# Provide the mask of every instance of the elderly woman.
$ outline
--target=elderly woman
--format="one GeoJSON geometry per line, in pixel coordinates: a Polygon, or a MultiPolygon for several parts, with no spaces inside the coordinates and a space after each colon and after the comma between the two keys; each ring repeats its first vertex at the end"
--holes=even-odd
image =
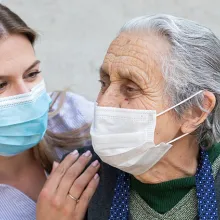
{"type": "Polygon", "coordinates": [[[156,15],[148,17],[141,17],[131,20],[123,26],[118,36],[110,45],[100,70],[100,81],[102,85],[95,110],[95,117],[91,132],[94,150],[103,161],[99,186],[88,209],[88,219],[110,220],[121,219],[125,220],[130,219],[136,220],[149,219],[218,219],[220,208],[220,192],[218,187],[220,183],[220,145],[218,144],[220,137],[220,41],[209,29],[189,20],[166,15],[156,15]]]}

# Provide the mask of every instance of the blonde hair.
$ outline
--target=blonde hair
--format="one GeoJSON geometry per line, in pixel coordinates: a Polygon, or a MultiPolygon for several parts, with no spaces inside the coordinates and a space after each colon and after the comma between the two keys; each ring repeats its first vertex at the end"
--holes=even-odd
{"type": "MultiPolygon", "coordinates": [[[[69,151],[69,152],[77,148],[85,146],[85,143],[89,143],[87,142],[90,141],[90,124],[86,124],[81,127],[77,129],[70,131],[62,133],[54,133],[48,130],[47,130],[43,139],[34,149],[34,152],[36,159],[40,161],[46,171],[49,173],[51,172],[53,162],[58,161],[59,163],[60,158],[59,158],[55,148],[56,147],[69,151]]],[[[49,118],[50,119],[57,115],[59,112],[65,100],[66,96],[66,91],[61,91],[63,92],[56,92],[51,105],[50,107],[49,118]],[[53,106],[55,102],[58,102],[58,107],[55,111],[51,111],[53,106]]]]}

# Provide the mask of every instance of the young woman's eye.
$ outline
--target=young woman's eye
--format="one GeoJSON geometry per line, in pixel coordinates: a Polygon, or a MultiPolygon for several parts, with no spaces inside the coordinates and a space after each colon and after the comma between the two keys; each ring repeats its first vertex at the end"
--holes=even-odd
{"type": "Polygon", "coordinates": [[[6,82],[1,82],[0,85],[0,91],[5,89],[5,87],[9,84],[6,82]]]}
{"type": "Polygon", "coordinates": [[[41,73],[41,71],[34,71],[36,72],[32,72],[27,75],[26,78],[36,78],[37,75],[41,73]]]}

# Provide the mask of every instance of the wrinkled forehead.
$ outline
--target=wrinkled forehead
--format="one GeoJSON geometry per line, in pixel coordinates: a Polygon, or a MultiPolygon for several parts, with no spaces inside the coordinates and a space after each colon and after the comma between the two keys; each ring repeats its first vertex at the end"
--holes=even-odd
{"type": "Polygon", "coordinates": [[[170,47],[170,45],[167,40],[163,37],[153,33],[143,33],[135,32],[133,33],[122,33],[114,39],[110,45],[109,49],[108,51],[112,49],[113,48],[120,50],[120,49],[125,50],[131,51],[132,49],[134,50],[145,52],[151,52],[152,55],[165,54],[169,53],[170,47]]]}
{"type": "Polygon", "coordinates": [[[158,36],[150,34],[148,35],[134,34],[126,33],[122,33],[112,42],[108,50],[100,70],[100,77],[110,76],[110,81],[117,81],[121,79],[127,79],[135,83],[141,88],[145,89],[148,87],[153,87],[152,83],[159,85],[164,83],[162,72],[162,59],[166,52],[169,47],[168,42],[158,36]]]}
{"type": "Polygon", "coordinates": [[[112,72],[117,75],[123,72],[123,76],[127,69],[127,75],[135,74],[138,72],[142,72],[148,75],[154,72],[161,72],[161,61],[169,49],[169,45],[167,41],[160,37],[154,34],[149,34],[143,33],[145,34],[135,33],[122,33],[114,40],[113,40],[108,50],[103,63],[102,69],[112,75],[112,72]]]}
{"type": "Polygon", "coordinates": [[[107,53],[105,57],[104,62],[113,62],[122,63],[126,65],[130,65],[137,66],[144,70],[148,64],[158,65],[161,64],[161,60],[169,53],[170,46],[167,40],[155,34],[149,33],[150,34],[142,33],[121,33],[117,38],[113,40],[108,49],[107,53]]]}
{"type": "Polygon", "coordinates": [[[146,39],[142,36],[137,34],[129,33],[122,33],[114,39],[111,44],[110,47],[115,46],[122,47],[131,46],[131,45],[139,47],[148,47],[148,44],[146,39]]]}

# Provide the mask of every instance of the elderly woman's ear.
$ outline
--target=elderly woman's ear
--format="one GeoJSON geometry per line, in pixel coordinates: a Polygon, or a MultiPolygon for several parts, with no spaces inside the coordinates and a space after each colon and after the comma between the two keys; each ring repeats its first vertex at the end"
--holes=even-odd
{"type": "Polygon", "coordinates": [[[214,108],[216,103],[216,99],[214,94],[213,93],[208,91],[204,91],[203,93],[204,97],[203,104],[203,110],[197,107],[194,107],[187,111],[182,118],[183,122],[181,128],[182,133],[191,133],[197,129],[206,119],[210,113],[211,113],[214,108]]]}

